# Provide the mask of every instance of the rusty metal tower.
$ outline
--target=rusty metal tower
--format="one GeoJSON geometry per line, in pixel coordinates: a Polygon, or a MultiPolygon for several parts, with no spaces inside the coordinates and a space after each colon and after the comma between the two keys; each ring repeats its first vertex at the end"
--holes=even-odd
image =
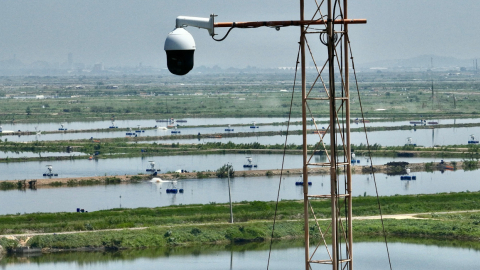
{"type": "MultiPolygon", "coordinates": [[[[317,8],[312,16],[325,20],[322,30],[307,24],[301,26],[300,36],[301,60],[303,139],[303,172],[305,251],[305,269],[312,269],[318,264],[331,265],[333,270],[342,269],[353,269],[352,204],[351,150],[350,131],[350,104],[349,77],[350,47],[348,29],[349,23],[366,23],[366,20],[350,20],[348,16],[348,0],[327,0],[319,3],[315,1],[317,8]],[[309,173],[309,168],[318,166],[330,168],[330,194],[310,194],[308,185],[309,173]],[[331,222],[326,228],[322,228],[310,201],[320,199],[331,201],[331,222]],[[320,116],[314,114],[311,109],[315,106],[328,104],[329,112],[329,125],[325,132],[319,130],[316,119],[320,116]],[[319,62],[314,59],[315,51],[320,46],[309,45],[310,37],[318,39],[318,35],[326,50],[326,59],[319,62]],[[318,139],[314,143],[316,150],[308,152],[307,145],[312,144],[307,138],[307,119],[312,119],[318,139]],[[307,55],[311,58],[314,64],[315,77],[312,82],[307,82],[307,74],[306,63],[307,55]],[[311,228],[317,229],[321,238],[312,251],[310,248],[310,234],[311,228]],[[327,156],[328,162],[315,162],[313,156],[317,150],[323,151],[327,156]],[[329,150],[323,140],[329,135],[329,150]],[[324,246],[326,256],[322,256],[320,246],[324,246]],[[329,230],[331,235],[331,245],[327,244],[329,230]]],[[[300,0],[300,20],[304,22],[304,0],[300,0]]]]}
{"type": "Polygon", "coordinates": [[[350,120],[349,64],[351,60],[348,24],[366,24],[366,19],[349,19],[348,14],[348,0],[311,0],[315,8],[309,18],[305,19],[305,0],[300,0],[300,20],[239,22],[214,22],[215,15],[205,18],[178,16],[176,22],[176,29],[170,33],[165,42],[168,69],[174,74],[185,75],[193,68],[193,52],[196,48],[192,36],[182,28],[189,26],[207,29],[214,40],[222,42],[233,28],[279,27],[300,26],[300,51],[302,99],[303,139],[303,179],[305,231],[305,269],[312,269],[312,265],[332,265],[332,269],[353,269],[352,206],[350,120]],[[326,167],[330,168],[330,194],[308,194],[309,167],[326,167]],[[310,201],[319,199],[331,201],[331,221],[327,228],[322,228],[310,201]],[[329,110],[329,127],[325,130],[319,130],[316,119],[321,117],[314,106],[327,106],[329,110]],[[314,134],[318,135],[314,151],[308,151],[307,145],[312,143],[307,140],[307,119],[312,119],[315,126],[314,134]],[[311,219],[322,238],[312,252],[310,248],[310,228],[309,223],[311,219]],[[307,54],[315,66],[312,73],[316,76],[308,83],[306,64],[307,54]],[[329,162],[315,162],[313,158],[315,151],[324,151],[329,162]],[[215,29],[222,27],[230,28],[223,38],[215,39],[215,29]],[[325,246],[327,259],[318,259],[320,244],[325,246]],[[327,244],[327,232],[331,230],[331,246],[327,244]],[[324,141],[325,135],[329,135],[330,143],[328,148],[324,141]],[[342,191],[340,187],[340,175],[344,178],[342,191]],[[314,59],[320,55],[325,60],[319,61],[314,59]],[[345,215],[341,216],[341,210],[345,215]]]}

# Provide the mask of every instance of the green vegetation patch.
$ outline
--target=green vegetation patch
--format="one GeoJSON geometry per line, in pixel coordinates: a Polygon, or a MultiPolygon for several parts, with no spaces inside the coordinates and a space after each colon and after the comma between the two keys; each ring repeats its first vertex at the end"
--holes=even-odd
{"type": "MultiPolygon", "coordinates": [[[[121,208],[83,213],[72,212],[46,213],[36,213],[17,215],[6,215],[0,216],[0,234],[5,234],[35,232],[57,232],[80,231],[158,226],[168,226],[182,224],[192,224],[228,222],[230,218],[229,204],[206,204],[204,205],[185,205],[151,208],[145,208],[127,209],[121,208]]],[[[429,213],[447,211],[470,210],[480,209],[480,192],[462,192],[460,193],[449,193],[422,195],[388,196],[380,198],[383,214],[420,213],[429,213]]],[[[233,206],[234,222],[249,222],[261,220],[273,220],[275,206],[275,202],[254,201],[235,203],[233,206]]],[[[377,197],[365,196],[353,197],[353,216],[369,216],[378,215],[377,197]]],[[[298,220],[303,218],[303,202],[297,201],[280,201],[278,207],[277,220],[298,220]]],[[[315,211],[317,218],[328,218],[331,214],[329,200],[310,200],[315,211]]]]}

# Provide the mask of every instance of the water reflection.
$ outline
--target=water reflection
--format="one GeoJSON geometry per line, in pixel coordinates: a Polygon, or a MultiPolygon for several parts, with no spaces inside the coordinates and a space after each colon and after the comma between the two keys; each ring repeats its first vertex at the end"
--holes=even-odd
{"type": "MultiPolygon", "coordinates": [[[[377,143],[384,146],[395,146],[404,145],[406,138],[412,137],[414,144],[425,146],[463,144],[467,144],[470,134],[480,134],[480,127],[446,128],[437,128],[431,126],[432,130],[424,129],[381,131],[369,132],[369,140],[371,144],[377,143]]],[[[134,133],[140,136],[159,136],[170,137],[166,140],[156,141],[158,143],[178,143],[219,142],[249,143],[256,142],[263,144],[283,144],[285,141],[285,137],[281,135],[273,136],[248,137],[185,139],[176,139],[170,130],[154,129],[139,133],[134,133]]],[[[88,139],[92,137],[96,139],[126,137],[126,131],[101,132],[92,131],[87,133],[66,133],[18,136],[4,136],[9,141],[15,141],[19,142],[40,140],[44,141],[59,140],[67,140],[88,139]]],[[[225,133],[225,127],[198,127],[182,128],[178,129],[181,135],[213,134],[220,133],[225,133]]],[[[286,126],[282,125],[274,126],[273,125],[262,126],[258,129],[252,129],[248,126],[235,127],[235,132],[243,132],[250,133],[258,131],[281,131],[286,130],[286,126]]],[[[361,132],[352,132],[351,136],[353,144],[366,143],[365,134],[361,132]]],[[[289,143],[302,144],[302,135],[289,135],[289,143]]],[[[399,122],[377,122],[379,123],[368,123],[368,126],[396,126],[399,122]]],[[[265,118],[264,123],[283,122],[282,118],[265,118]]],[[[311,143],[318,141],[318,135],[313,134],[309,134],[308,139],[311,143]]],[[[241,118],[236,121],[244,124],[254,118],[241,118]]],[[[95,128],[98,122],[93,122],[83,128],[90,129],[95,128]]],[[[480,122],[480,119],[462,119],[462,122],[480,122]]],[[[301,125],[290,126],[290,130],[301,130],[301,125]]],[[[211,119],[213,123],[223,123],[223,119],[211,119]]],[[[455,120],[447,119],[442,122],[446,124],[455,120]]],[[[134,128],[139,125],[128,122],[134,128]]],[[[154,127],[155,123],[150,123],[147,127],[154,127]]],[[[329,135],[326,135],[325,141],[329,142],[329,135]]],[[[74,129],[83,129],[79,123],[80,127],[74,129]]],[[[407,123],[401,122],[402,125],[407,123]]]]}
{"type": "MultiPolygon", "coordinates": [[[[191,204],[228,203],[228,179],[210,178],[205,179],[196,179],[178,180],[177,187],[184,189],[184,193],[173,194],[165,192],[168,185],[148,182],[129,184],[91,186],[50,188],[40,188],[36,190],[27,189],[22,191],[15,190],[5,191],[0,191],[0,205],[9,206],[0,208],[0,214],[7,214],[41,212],[73,212],[78,208],[82,208],[88,211],[116,208],[119,204],[120,195],[122,207],[129,208],[165,206],[179,204],[191,204]]],[[[425,172],[415,173],[416,180],[400,180],[400,176],[388,176],[384,174],[375,175],[380,196],[416,194],[432,194],[442,192],[480,191],[480,181],[476,181],[480,176],[480,170],[476,171],[447,171],[443,174],[439,172],[429,173],[425,172]]],[[[237,176],[231,180],[232,200],[236,202],[257,200],[262,201],[276,201],[279,182],[279,176],[267,177],[250,177],[246,178],[237,176]]],[[[284,175],[280,189],[280,199],[295,200],[303,199],[302,186],[296,186],[294,182],[299,181],[299,175],[284,175]]],[[[353,175],[353,196],[372,196],[376,193],[372,175],[353,175]]],[[[313,183],[309,188],[310,194],[330,194],[330,175],[311,175],[308,180],[313,183]]],[[[343,174],[339,177],[343,179],[343,174]]]]}
{"type": "MultiPolygon", "coordinates": [[[[282,166],[283,155],[279,154],[226,154],[222,155],[216,154],[215,155],[167,156],[153,156],[129,158],[103,159],[88,160],[88,159],[38,161],[22,162],[0,163],[0,180],[12,180],[35,179],[42,178],[46,165],[52,165],[56,173],[62,178],[69,177],[80,177],[114,175],[132,175],[140,173],[147,173],[146,169],[151,167],[149,161],[154,161],[156,164],[156,168],[161,169],[162,173],[170,171],[185,170],[190,172],[197,171],[215,171],[223,165],[228,162],[232,164],[235,171],[241,171],[249,169],[254,170],[263,170],[280,169],[282,166]],[[243,166],[248,164],[247,156],[252,158],[252,163],[258,167],[246,168],[243,166]]],[[[439,162],[442,158],[427,158],[413,157],[409,158],[401,157],[373,157],[372,161],[374,165],[385,164],[391,161],[406,161],[410,163],[433,162],[439,162]]],[[[301,168],[302,166],[303,158],[301,154],[296,155],[285,155],[284,169],[301,168]]],[[[364,156],[357,156],[355,166],[360,165],[369,165],[370,163],[368,158],[364,156]]],[[[315,162],[325,162],[327,160],[325,155],[314,155],[315,162]]],[[[460,160],[459,158],[446,158],[445,161],[460,160]]]]}
{"type": "MultiPolygon", "coordinates": [[[[174,269],[206,269],[211,270],[222,269],[262,269],[266,268],[268,258],[269,244],[263,242],[240,245],[204,245],[200,246],[134,250],[115,252],[78,252],[51,254],[46,254],[34,257],[22,257],[8,256],[0,260],[2,268],[27,270],[36,269],[174,269]]],[[[457,241],[445,242],[432,241],[423,239],[407,239],[402,242],[390,241],[389,248],[394,269],[476,269],[480,252],[476,249],[467,248],[475,244],[467,242],[461,243],[457,241]]],[[[304,254],[303,242],[299,241],[281,241],[273,243],[269,269],[302,269],[304,254]]],[[[384,243],[380,242],[356,242],[354,246],[355,260],[355,269],[389,269],[384,243]]],[[[329,269],[327,266],[321,269],[329,269]]]]}
{"type": "MultiPolygon", "coordinates": [[[[288,118],[276,117],[270,118],[260,117],[250,118],[181,118],[187,122],[176,122],[176,124],[192,126],[213,125],[220,125],[224,126],[241,124],[244,125],[256,122],[256,124],[287,123],[288,118]]],[[[32,131],[36,130],[45,131],[56,131],[61,127],[61,123],[56,123],[3,123],[2,125],[5,130],[11,130],[32,131]]],[[[144,127],[163,126],[171,125],[169,122],[156,122],[156,119],[130,120],[115,119],[115,125],[119,128],[134,128],[138,126],[144,127]]],[[[101,120],[103,121],[80,122],[81,121],[67,122],[63,123],[66,128],[78,130],[85,129],[97,129],[108,128],[113,125],[111,120],[101,120]]],[[[394,126],[413,125],[408,121],[387,121],[365,123],[368,126],[373,127],[384,126],[389,127],[394,126]]],[[[438,124],[455,124],[478,123],[480,122],[480,118],[466,118],[464,119],[440,119],[438,124]]],[[[362,127],[363,123],[357,123],[353,122],[351,127],[362,127]]],[[[302,118],[292,118],[290,122],[301,122],[302,118]]],[[[328,121],[328,118],[316,118],[316,122],[323,121],[328,121]]]]}
{"type": "Polygon", "coordinates": [[[20,152],[4,151],[0,151],[0,158],[20,158],[27,157],[25,158],[36,157],[45,157],[64,156],[75,156],[84,155],[83,153],[77,152],[20,152]]]}
{"type": "MultiPolygon", "coordinates": [[[[434,129],[436,139],[432,142],[432,130],[428,129],[408,130],[378,131],[372,131],[368,132],[369,143],[372,145],[376,143],[385,146],[404,146],[407,138],[411,137],[413,142],[420,146],[432,147],[436,145],[463,145],[467,144],[471,134],[480,134],[480,127],[464,127],[460,128],[438,128],[434,129]]],[[[169,144],[176,143],[185,144],[213,142],[218,142],[227,143],[230,141],[238,144],[242,143],[246,144],[255,142],[266,145],[285,144],[285,136],[276,135],[274,136],[240,137],[216,138],[186,139],[180,139],[170,138],[165,140],[149,141],[149,143],[169,144]]],[[[357,145],[362,144],[366,145],[366,140],[365,133],[361,132],[351,132],[351,143],[357,145]]],[[[288,144],[302,145],[303,141],[302,135],[288,135],[288,144]]],[[[309,145],[319,141],[318,135],[314,134],[308,134],[307,138],[309,145]]],[[[325,143],[330,141],[328,133],[324,138],[325,143]]]]}

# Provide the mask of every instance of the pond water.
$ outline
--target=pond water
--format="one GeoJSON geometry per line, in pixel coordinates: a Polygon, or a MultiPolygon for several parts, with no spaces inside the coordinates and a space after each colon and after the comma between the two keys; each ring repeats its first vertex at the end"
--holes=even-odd
{"type": "Polygon", "coordinates": [[[20,152],[4,151],[0,151],[0,158],[21,158],[25,157],[27,158],[34,157],[44,157],[65,156],[73,156],[84,155],[83,153],[77,152],[69,152],[71,153],[63,152],[20,152]]]}
{"type": "MultiPolygon", "coordinates": [[[[92,211],[122,207],[128,208],[165,206],[183,204],[207,204],[211,202],[220,203],[228,203],[228,179],[210,178],[204,179],[188,179],[175,182],[152,183],[147,181],[136,184],[126,184],[52,188],[43,188],[36,190],[20,190],[0,191],[0,205],[5,206],[0,208],[0,214],[7,214],[41,212],[72,212],[79,208],[83,208],[88,211],[92,211]],[[171,187],[184,188],[184,193],[173,194],[164,192],[171,187]]],[[[400,176],[390,176],[383,174],[376,174],[376,180],[380,196],[400,194],[431,194],[443,192],[480,191],[480,170],[472,171],[461,171],[431,172],[410,173],[416,176],[416,180],[407,181],[400,180],[400,176]]],[[[276,176],[268,177],[242,177],[238,176],[231,179],[232,201],[236,202],[257,200],[262,201],[276,201],[280,177],[276,176]]],[[[296,186],[294,182],[302,180],[299,175],[291,176],[284,175],[280,188],[280,199],[296,200],[303,199],[303,186],[296,186]]],[[[354,196],[375,195],[375,187],[372,175],[358,175],[354,174],[352,178],[354,196]]],[[[309,188],[309,194],[330,194],[330,175],[311,175],[309,179],[313,184],[309,188]]],[[[344,176],[340,175],[340,183],[344,176]]]]}
{"type": "MultiPolygon", "coordinates": [[[[6,257],[0,261],[1,268],[14,270],[87,269],[91,270],[102,269],[186,269],[204,270],[228,269],[235,270],[266,269],[269,255],[268,245],[264,243],[254,243],[247,245],[230,245],[226,246],[222,245],[181,248],[129,251],[110,253],[71,253],[49,254],[40,256],[16,258],[12,257],[6,257]]],[[[395,242],[390,242],[389,247],[393,269],[406,269],[415,270],[426,269],[445,270],[449,269],[464,270],[477,269],[480,254],[478,250],[465,248],[395,242]]],[[[355,242],[353,247],[354,257],[354,269],[363,270],[389,269],[384,242],[355,242]]],[[[301,269],[304,264],[304,249],[300,243],[280,241],[273,244],[269,269],[276,270],[301,269]]],[[[331,269],[330,265],[312,265],[313,269],[331,269]]]]}
{"type": "MultiPolygon", "coordinates": [[[[171,172],[183,169],[190,172],[197,171],[215,171],[228,162],[232,165],[235,171],[252,170],[262,170],[281,169],[282,163],[283,155],[279,154],[215,154],[213,155],[194,155],[154,156],[127,158],[104,159],[92,160],[87,159],[36,161],[20,162],[0,163],[0,180],[10,180],[39,179],[44,178],[43,173],[47,172],[46,165],[52,165],[54,173],[63,178],[70,177],[80,177],[114,175],[134,175],[140,173],[147,173],[146,169],[151,167],[149,161],[155,161],[155,169],[161,169],[161,173],[171,171],[171,172]],[[248,164],[246,157],[252,157],[252,164],[257,165],[257,168],[244,168],[243,165],[248,164]]],[[[405,161],[411,163],[438,162],[442,159],[446,161],[457,161],[461,159],[457,158],[406,158],[372,157],[373,165],[381,165],[393,161],[405,161]]],[[[286,155],[284,169],[301,168],[303,161],[302,154],[296,155],[286,155]]],[[[361,162],[354,166],[370,165],[369,159],[364,156],[356,156],[355,159],[361,162]]],[[[328,162],[327,158],[324,154],[323,156],[314,156],[311,162],[328,162]]],[[[22,153],[18,156],[25,156],[27,153],[22,153]]],[[[37,154],[30,153],[34,156],[39,156],[37,154]]]]}
{"type": "MultiPolygon", "coordinates": [[[[8,123],[3,123],[2,126],[4,130],[8,130],[35,131],[35,128],[42,131],[55,131],[61,128],[61,124],[63,124],[64,128],[77,130],[90,129],[103,129],[108,128],[113,125],[111,120],[105,120],[103,121],[99,121],[81,122],[77,121],[73,122],[53,123],[18,123],[14,124],[8,123]]],[[[282,118],[274,117],[272,118],[182,118],[182,120],[186,120],[188,122],[176,122],[176,124],[192,126],[207,125],[220,125],[251,124],[254,122],[258,124],[266,124],[287,122],[289,118],[282,118]]],[[[147,119],[143,120],[115,120],[115,125],[119,128],[137,128],[139,124],[141,127],[166,126],[170,124],[169,122],[156,122],[156,119],[147,119]]],[[[292,118],[291,121],[301,121],[301,118],[292,118]]],[[[320,121],[327,121],[327,118],[321,118],[320,121]]]]}
{"type": "MultiPolygon", "coordinates": [[[[102,121],[97,121],[83,122],[77,121],[73,122],[53,123],[17,123],[13,124],[9,123],[2,123],[3,130],[10,130],[33,131],[36,129],[44,131],[57,131],[61,126],[63,124],[65,128],[78,130],[87,129],[99,129],[111,127],[112,123],[110,120],[104,120],[102,121]]],[[[285,123],[289,120],[285,117],[264,118],[260,117],[261,118],[182,118],[182,120],[186,120],[188,122],[177,122],[176,124],[192,126],[211,125],[224,125],[251,124],[254,122],[258,124],[285,123]]],[[[156,125],[161,126],[167,126],[170,122],[156,122],[156,119],[146,119],[142,120],[115,120],[115,126],[122,128],[135,128],[139,125],[142,127],[152,127],[156,125]]],[[[441,124],[452,124],[475,123],[480,123],[480,118],[466,118],[464,119],[450,119],[428,120],[431,121],[437,121],[441,124]]],[[[408,121],[382,121],[380,122],[375,122],[367,123],[367,126],[377,127],[378,126],[392,126],[413,125],[408,121]]],[[[356,123],[352,122],[352,128],[362,126],[362,123],[356,123]]],[[[303,120],[300,118],[292,118],[290,122],[299,122],[303,120]]],[[[327,118],[316,118],[317,122],[330,120],[327,118]]],[[[417,121],[417,119],[413,119],[410,121],[417,121]]],[[[351,119],[356,119],[353,115],[351,119]]]]}
{"type": "MultiPolygon", "coordinates": [[[[385,146],[404,146],[407,142],[407,138],[412,137],[412,143],[422,146],[431,147],[435,145],[454,145],[467,144],[471,134],[478,134],[477,139],[480,134],[480,127],[464,127],[460,128],[443,128],[429,129],[407,130],[381,131],[374,131],[368,132],[369,143],[372,145],[376,143],[385,146]]],[[[191,139],[182,140],[171,138],[173,139],[155,141],[156,143],[165,144],[177,143],[186,144],[212,142],[218,142],[227,143],[230,141],[234,143],[250,143],[257,142],[264,145],[285,144],[285,136],[279,135],[275,136],[262,136],[223,138],[213,138],[191,139]]],[[[362,144],[366,144],[366,140],[365,133],[361,132],[351,132],[351,143],[357,145],[362,144]]],[[[302,139],[302,135],[288,135],[288,144],[294,144],[299,145],[303,143],[302,139]]],[[[319,135],[315,134],[307,134],[308,144],[313,144],[319,141],[319,135]]],[[[330,143],[329,135],[327,134],[324,139],[327,145],[330,143]]]]}
{"type": "MultiPolygon", "coordinates": [[[[377,143],[386,146],[393,146],[404,145],[408,137],[412,137],[412,142],[424,146],[466,144],[472,134],[480,134],[480,127],[442,128],[393,131],[382,131],[368,132],[369,140],[371,144],[377,143]]],[[[283,144],[285,136],[272,136],[228,138],[216,139],[212,138],[180,140],[175,138],[171,128],[167,130],[151,129],[141,133],[136,133],[139,137],[150,136],[161,136],[172,137],[172,139],[158,141],[158,143],[185,143],[222,142],[248,143],[257,142],[264,144],[283,144]]],[[[20,142],[37,141],[89,139],[92,137],[96,139],[126,137],[126,131],[112,131],[110,132],[64,133],[16,136],[4,135],[3,140],[20,142]]],[[[177,128],[181,135],[211,134],[225,133],[226,123],[224,127],[211,127],[205,128],[199,127],[177,128]]],[[[233,127],[234,132],[240,132],[253,133],[261,131],[286,131],[286,125],[273,126],[269,125],[253,129],[249,126],[233,127]]],[[[211,121],[216,124],[228,121],[235,123],[249,124],[253,118],[231,118],[221,119],[217,118],[211,119],[202,118],[195,121],[191,119],[192,123],[201,123],[211,121]]],[[[107,121],[98,121],[96,122],[75,122],[77,129],[84,129],[103,128],[112,124],[107,121]]],[[[136,124],[135,120],[124,120],[125,127],[131,127],[134,131],[138,125],[145,127],[166,126],[168,123],[157,123],[152,120],[139,120],[141,121],[149,121],[148,125],[136,124]]],[[[367,123],[367,126],[389,126],[410,125],[408,121],[398,122],[377,122],[367,123]]],[[[351,137],[354,144],[367,143],[363,132],[352,132],[351,137]]],[[[480,119],[443,119],[440,123],[465,123],[480,122],[480,119]]],[[[271,123],[284,121],[284,118],[263,118],[257,123],[271,123]]],[[[301,144],[303,138],[299,135],[289,137],[290,143],[301,144]]],[[[39,128],[39,130],[58,130],[58,126],[54,128],[50,125],[59,125],[53,123],[43,124],[46,129],[39,128]]],[[[318,141],[318,135],[308,134],[309,141],[318,141]]],[[[290,130],[301,130],[301,125],[291,125],[290,130]]],[[[3,129],[22,130],[18,127],[5,127],[3,129]]],[[[364,126],[361,124],[352,124],[352,128],[364,126]]],[[[32,124],[23,124],[27,125],[24,130],[34,130],[29,128],[32,124]]],[[[329,134],[324,138],[329,143],[329,134]]],[[[308,129],[314,129],[313,125],[309,125],[308,129]]],[[[320,124],[319,128],[328,126],[320,124]]]]}

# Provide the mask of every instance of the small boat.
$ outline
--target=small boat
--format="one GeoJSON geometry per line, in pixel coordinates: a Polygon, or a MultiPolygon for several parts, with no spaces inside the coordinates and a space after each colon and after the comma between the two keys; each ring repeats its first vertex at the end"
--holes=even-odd
{"type": "Polygon", "coordinates": [[[206,137],[208,138],[222,138],[222,135],[210,135],[208,136],[206,137]]]}
{"type": "Polygon", "coordinates": [[[46,166],[48,170],[48,172],[43,174],[43,176],[50,176],[48,177],[54,176],[58,176],[58,174],[52,172],[53,168],[53,166],[51,165],[46,165],[46,166]]]}
{"type": "Polygon", "coordinates": [[[254,160],[250,157],[246,157],[247,161],[247,163],[242,166],[245,168],[256,168],[257,166],[256,164],[252,164],[252,160],[254,160]]]}
{"type": "Polygon", "coordinates": [[[112,125],[108,127],[113,129],[114,128],[118,128],[118,126],[116,126],[114,121],[112,121],[112,125]]]}
{"type": "Polygon", "coordinates": [[[155,169],[155,162],[153,161],[148,161],[150,164],[150,168],[147,168],[146,170],[147,172],[151,172],[154,173],[152,172],[162,171],[159,169],[155,169]]]}
{"type": "Polygon", "coordinates": [[[468,141],[468,144],[477,144],[480,142],[477,140],[475,140],[475,135],[473,134],[470,135],[471,140],[468,141]]]}
{"type": "Polygon", "coordinates": [[[414,144],[411,137],[408,137],[407,140],[407,144],[406,142],[405,146],[417,146],[417,145],[415,142],[414,144]]]}
{"type": "MultiPolygon", "coordinates": [[[[304,182],[302,181],[298,181],[294,183],[296,184],[294,185],[299,186],[303,186],[304,182]]],[[[307,183],[310,187],[312,184],[312,182],[307,182],[307,183]]]]}
{"type": "Polygon", "coordinates": [[[440,123],[437,121],[430,121],[428,122],[427,123],[427,124],[434,125],[436,125],[440,123]]]}
{"type": "Polygon", "coordinates": [[[410,124],[425,124],[423,123],[427,120],[422,120],[418,121],[410,121],[410,124]]]}
{"type": "Polygon", "coordinates": [[[175,121],[178,122],[183,122],[183,123],[187,122],[187,120],[181,119],[175,121]]]}
{"type": "Polygon", "coordinates": [[[356,123],[370,123],[370,120],[356,118],[354,121],[356,123]]]}
{"type": "Polygon", "coordinates": [[[325,134],[326,132],[326,130],[315,130],[314,129],[313,134],[325,134]]]}

